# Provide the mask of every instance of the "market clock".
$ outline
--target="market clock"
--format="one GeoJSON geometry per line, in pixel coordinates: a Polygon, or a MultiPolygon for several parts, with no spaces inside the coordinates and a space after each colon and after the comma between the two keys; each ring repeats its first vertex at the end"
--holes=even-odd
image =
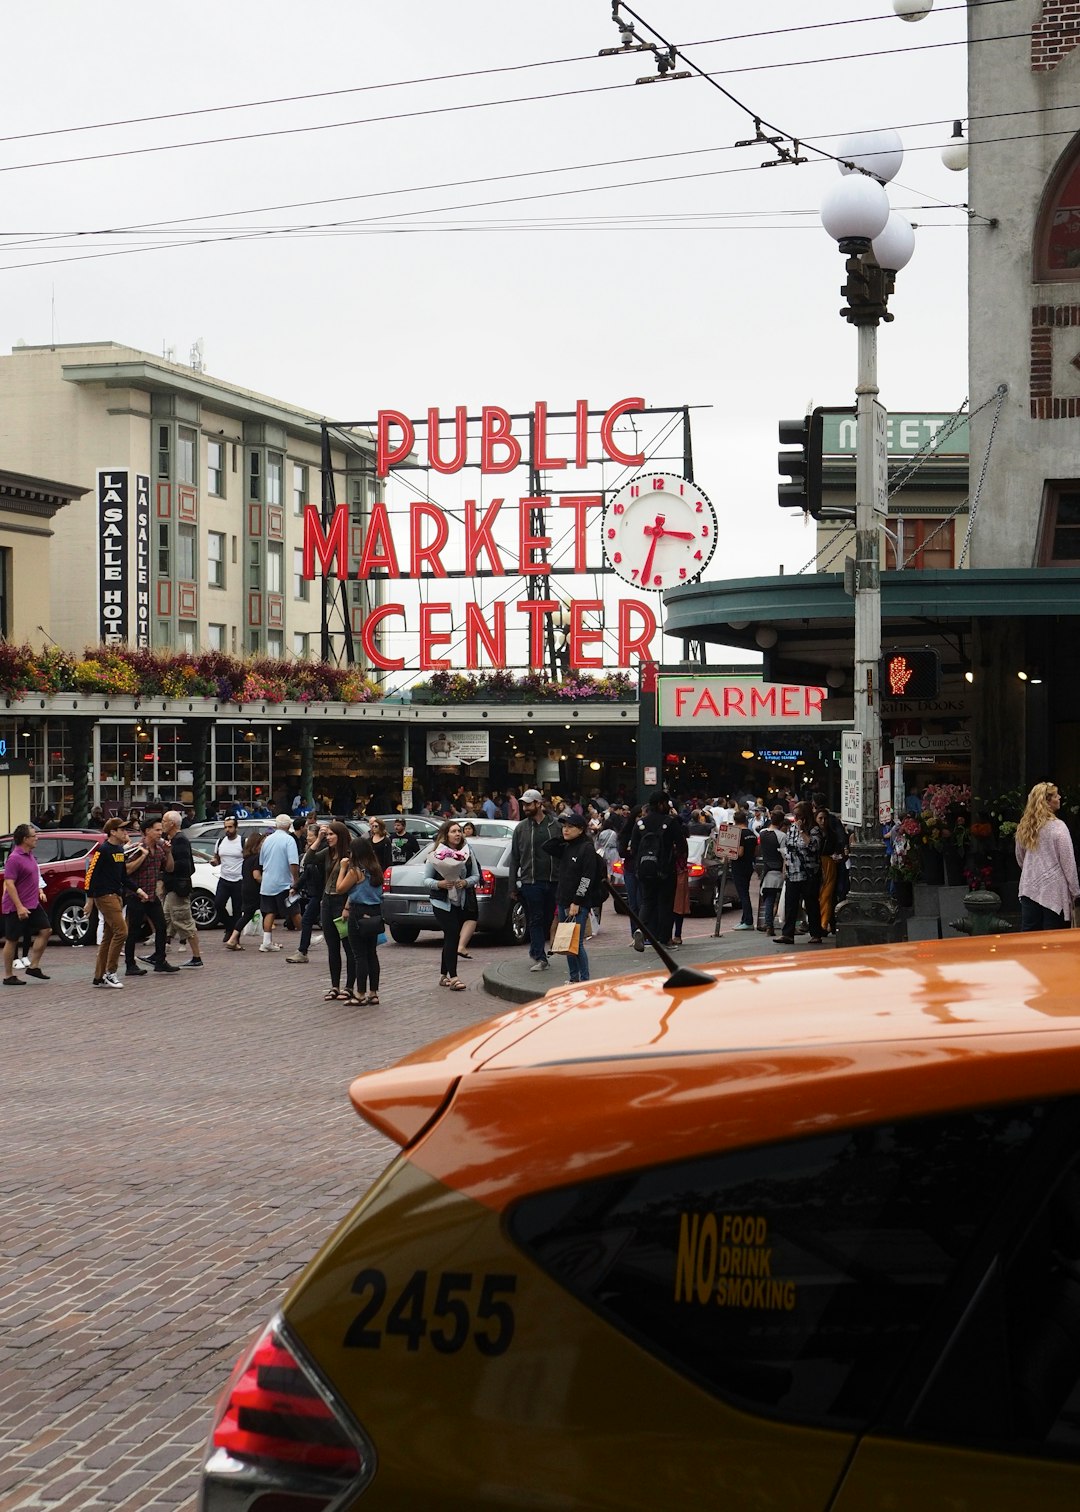
{"type": "Polygon", "coordinates": [[[717,522],[715,510],[705,493],[694,483],[672,473],[645,473],[621,487],[609,500],[604,513],[602,531],[605,556],[609,565],[629,586],[659,592],[699,578],[711,560],[717,544],[717,522]]]}

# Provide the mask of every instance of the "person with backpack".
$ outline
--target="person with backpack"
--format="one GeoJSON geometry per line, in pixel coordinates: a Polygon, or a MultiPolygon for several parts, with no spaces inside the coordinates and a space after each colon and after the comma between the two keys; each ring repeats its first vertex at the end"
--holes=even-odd
{"type": "MultiPolygon", "coordinates": [[[[627,854],[636,874],[641,922],[665,946],[670,945],[678,861],[687,862],[687,845],[685,833],[663,790],[656,790],[650,795],[647,812],[634,823],[627,854]]],[[[634,937],[635,949],[644,950],[644,936],[636,929],[634,937]]]]}
{"type": "Polygon", "coordinates": [[[739,930],[750,930],[754,928],[754,918],[750,895],[750,886],[759,837],[749,828],[749,814],[744,808],[735,810],[734,822],[739,832],[740,850],[731,865],[731,874],[741,906],[741,922],[735,927],[739,930]]]}
{"type": "Polygon", "coordinates": [[[556,902],[559,921],[579,924],[578,952],[566,954],[570,983],[589,981],[589,963],[585,948],[587,925],[590,911],[601,899],[601,878],[604,872],[603,864],[587,831],[585,817],[568,807],[560,816],[561,838],[551,838],[544,842],[543,848],[557,863],[556,886],[556,902]]]}

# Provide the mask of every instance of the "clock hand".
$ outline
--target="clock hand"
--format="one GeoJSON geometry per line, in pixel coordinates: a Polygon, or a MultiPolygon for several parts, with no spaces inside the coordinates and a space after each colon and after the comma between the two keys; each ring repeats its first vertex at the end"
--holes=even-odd
{"type": "Polygon", "coordinates": [[[669,538],[688,540],[696,539],[692,532],[682,532],[663,530],[659,533],[669,538]]]}
{"type": "Polygon", "coordinates": [[[659,538],[662,533],[661,529],[652,530],[646,526],[646,533],[652,535],[652,541],[643,570],[641,581],[643,585],[647,582],[656,550],[659,538]]]}

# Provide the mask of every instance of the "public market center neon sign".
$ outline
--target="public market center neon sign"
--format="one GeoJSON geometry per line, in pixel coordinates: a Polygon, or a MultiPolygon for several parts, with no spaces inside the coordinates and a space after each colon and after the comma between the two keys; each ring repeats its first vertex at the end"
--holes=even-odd
{"type": "MultiPolygon", "coordinates": [[[[535,556],[552,548],[551,535],[533,535],[532,512],[554,507],[571,512],[573,534],[569,572],[586,573],[589,515],[604,506],[601,494],[564,495],[553,505],[550,495],[519,497],[515,504],[496,497],[480,508],[474,499],[464,500],[463,542],[466,577],[485,569],[495,578],[550,577],[554,565],[535,556]],[[500,550],[493,531],[502,511],[517,513],[516,551],[500,550]]],[[[398,551],[385,502],[374,502],[360,546],[356,580],[385,577],[396,581],[449,578],[443,558],[453,523],[442,506],[426,500],[410,502],[408,553],[398,551]]],[[[504,599],[485,605],[469,599],[464,606],[465,667],[506,666],[507,609],[511,608],[528,622],[531,666],[544,665],[546,617],[564,607],[556,598],[523,598],[510,607],[504,599]]],[[[304,510],[303,577],[310,580],[321,574],[349,578],[350,519],[348,505],[338,504],[325,533],[319,507],[307,504],[304,510]]],[[[509,474],[523,463],[523,449],[508,411],[500,406],[484,406],[480,418],[478,471],[488,475],[509,474]]],[[[534,469],[541,471],[588,467],[589,403],[581,399],[575,404],[572,455],[554,455],[548,448],[548,404],[538,400],[531,417],[534,469]]],[[[572,598],[569,603],[568,652],[572,669],[602,669],[604,622],[586,625],[586,618],[603,616],[604,600],[572,598]]],[[[634,658],[647,661],[658,623],[650,603],[637,599],[619,599],[617,609],[617,666],[630,666],[634,658]]],[[[470,459],[466,407],[454,410],[453,439],[444,450],[439,409],[429,409],[427,420],[427,464],[434,472],[448,475],[460,471],[470,459]]],[[[453,639],[453,607],[448,601],[419,604],[419,668],[424,671],[449,669],[450,659],[437,653],[453,639]]],[[[380,480],[410,455],[416,444],[415,424],[399,410],[378,411],[375,469],[380,480]]],[[[404,670],[405,658],[385,655],[374,642],[379,626],[389,618],[407,619],[404,603],[389,602],[376,606],[364,619],[359,636],[368,665],[385,670],[404,670]]],[[[614,425],[623,415],[645,409],[643,397],[622,399],[604,412],[598,431],[603,453],[619,466],[644,467],[644,453],[623,451],[614,437],[614,425]]]]}

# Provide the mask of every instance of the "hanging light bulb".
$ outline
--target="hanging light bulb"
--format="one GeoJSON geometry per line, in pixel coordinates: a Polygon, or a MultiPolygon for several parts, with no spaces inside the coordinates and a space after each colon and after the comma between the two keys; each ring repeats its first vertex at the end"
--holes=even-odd
{"type": "Polygon", "coordinates": [[[941,150],[941,160],[946,168],[955,172],[967,170],[969,153],[968,144],[963,135],[962,124],[961,120],[955,120],[954,124],[951,139],[941,150]]]}
{"type": "Polygon", "coordinates": [[[915,22],[924,19],[931,11],[933,4],[933,0],[893,0],[893,8],[898,17],[907,22],[915,22]]]}

